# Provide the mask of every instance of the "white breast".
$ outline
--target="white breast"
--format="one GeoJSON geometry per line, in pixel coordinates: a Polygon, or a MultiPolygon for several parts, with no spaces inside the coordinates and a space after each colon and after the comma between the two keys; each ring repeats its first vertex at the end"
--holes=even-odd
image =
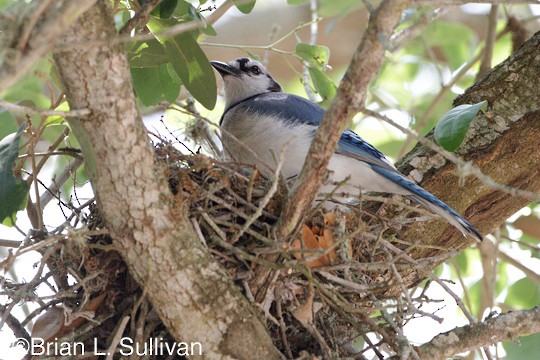
{"type": "Polygon", "coordinates": [[[298,175],[304,163],[312,140],[314,127],[302,124],[292,125],[270,116],[254,114],[248,119],[245,114],[239,115],[235,111],[231,111],[225,116],[222,126],[223,132],[222,136],[225,150],[229,157],[237,161],[257,165],[262,172],[271,176],[274,172],[282,152],[284,152],[284,160],[280,175],[286,179],[298,175]],[[233,139],[227,132],[235,136],[237,140],[233,139]]]}

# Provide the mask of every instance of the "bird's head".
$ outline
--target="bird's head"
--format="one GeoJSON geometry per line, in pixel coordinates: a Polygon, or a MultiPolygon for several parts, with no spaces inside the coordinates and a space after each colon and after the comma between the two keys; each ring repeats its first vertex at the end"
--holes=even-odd
{"type": "Polygon", "coordinates": [[[211,61],[212,66],[219,72],[223,79],[225,92],[226,107],[250,97],[261,94],[271,92],[281,92],[281,87],[270,75],[263,65],[258,61],[247,58],[239,58],[227,63],[216,61],[211,61]]]}

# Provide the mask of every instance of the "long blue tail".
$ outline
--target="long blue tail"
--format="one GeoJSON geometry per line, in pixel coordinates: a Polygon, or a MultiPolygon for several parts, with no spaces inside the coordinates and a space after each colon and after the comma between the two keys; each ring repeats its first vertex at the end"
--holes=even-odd
{"type": "Polygon", "coordinates": [[[399,173],[379,166],[373,165],[375,166],[371,166],[374,171],[396,184],[408,192],[408,193],[404,195],[419,203],[431,211],[441,216],[458,229],[466,236],[474,236],[477,240],[482,241],[483,237],[471,224],[443,202],[433,195],[419,186],[413,183],[399,173]]]}

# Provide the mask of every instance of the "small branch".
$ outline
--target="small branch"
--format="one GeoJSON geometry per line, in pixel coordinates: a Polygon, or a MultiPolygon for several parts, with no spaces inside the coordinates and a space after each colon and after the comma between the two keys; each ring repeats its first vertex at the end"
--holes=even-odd
{"type": "Polygon", "coordinates": [[[243,45],[229,44],[213,43],[199,42],[199,46],[202,46],[238,49],[244,51],[247,49],[256,50],[271,50],[283,54],[293,54],[292,52],[288,51],[281,50],[276,48],[277,45],[286,40],[297,32],[301,29],[311,25],[321,20],[319,17],[306,23],[302,23],[275,41],[267,45],[243,45]]]}
{"type": "Polygon", "coordinates": [[[126,22],[124,26],[120,29],[119,34],[128,34],[137,27],[144,24],[145,25],[151,13],[157,5],[158,6],[163,0],[149,0],[151,1],[144,2],[141,7],[139,11],[135,13],[135,15],[126,22]]]}
{"type": "Polygon", "coordinates": [[[438,8],[424,13],[423,13],[416,23],[407,28],[400,31],[391,37],[390,42],[391,40],[390,51],[395,52],[405,46],[408,42],[417,37],[425,30],[425,27],[448,12],[448,8],[438,8]]]}
{"type": "MultiPolygon", "coordinates": [[[[520,270],[530,279],[540,285],[540,274],[509,255],[500,249],[498,249],[497,254],[498,258],[506,262],[520,270]]],[[[486,246],[490,248],[490,250],[495,248],[495,245],[491,241],[485,240],[483,246],[486,246]]]]}
{"type": "Polygon", "coordinates": [[[491,7],[491,9],[488,20],[488,25],[486,37],[486,41],[482,56],[482,59],[477,77],[478,80],[491,69],[492,65],[492,58],[496,36],[497,17],[498,9],[498,5],[494,4],[491,7]]]}
{"type": "Polygon", "coordinates": [[[66,117],[71,116],[78,117],[86,115],[90,113],[88,109],[80,109],[69,111],[64,111],[41,109],[35,109],[28,107],[15,104],[2,100],[0,100],[0,107],[3,107],[10,111],[17,113],[28,114],[43,116],[61,116],[66,117]]]}
{"type": "Polygon", "coordinates": [[[455,354],[473,350],[496,343],[515,339],[522,336],[534,333],[540,332],[540,307],[535,307],[534,309],[509,312],[488,319],[482,322],[457,328],[448,332],[438,335],[429,342],[416,348],[417,352],[423,360],[450,358],[455,354]]]}
{"type": "Polygon", "coordinates": [[[31,338],[30,336],[24,327],[15,316],[10,313],[5,313],[9,310],[3,305],[0,309],[0,317],[6,317],[6,323],[13,333],[17,338],[23,338],[30,342],[31,338]]]}
{"type": "Polygon", "coordinates": [[[112,360],[115,353],[115,351],[122,338],[125,328],[130,318],[129,316],[125,316],[121,321],[118,327],[117,326],[116,332],[107,351],[108,356],[107,354],[106,360],[112,360]]]}
{"type": "Polygon", "coordinates": [[[41,195],[40,200],[40,208],[42,212],[46,205],[59,193],[61,188],[64,184],[77,170],[83,163],[83,160],[80,158],[76,158],[71,161],[60,175],[53,179],[52,183],[48,189],[41,195]]]}
{"type": "Polygon", "coordinates": [[[4,247],[17,248],[21,245],[21,241],[4,239],[0,239],[0,247],[4,247]]]}

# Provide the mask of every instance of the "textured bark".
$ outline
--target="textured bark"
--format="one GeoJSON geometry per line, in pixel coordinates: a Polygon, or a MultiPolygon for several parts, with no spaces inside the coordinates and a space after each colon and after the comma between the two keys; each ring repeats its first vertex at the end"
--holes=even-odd
{"type": "MultiPolygon", "coordinates": [[[[460,157],[470,162],[498,184],[535,193],[540,193],[540,147],[538,141],[540,134],[540,54],[540,33],[537,33],[510,57],[491,71],[456,100],[454,105],[477,103],[484,100],[488,101],[488,111],[479,114],[472,124],[464,143],[457,152],[460,157]]],[[[460,180],[458,168],[426,146],[419,144],[398,163],[398,169],[405,174],[411,174],[415,179],[422,178],[420,185],[438,197],[465,217],[483,234],[487,234],[504,223],[515,212],[530,203],[532,199],[514,195],[496,190],[477,177],[469,176],[460,180]]],[[[472,240],[465,238],[451,226],[440,220],[413,225],[401,236],[406,239],[413,239],[419,243],[441,246],[451,249],[460,249],[470,244],[472,240]]],[[[418,258],[436,255],[441,251],[420,247],[411,252],[411,257],[418,258]]],[[[405,283],[409,286],[421,280],[426,274],[412,271],[404,276],[405,283]]],[[[388,293],[400,292],[400,288],[393,288],[388,293]]],[[[433,141],[433,132],[426,136],[433,141]]]]}
{"type": "MultiPolygon", "coordinates": [[[[213,359],[232,358],[245,359],[262,358],[267,359],[278,358],[278,353],[273,346],[264,326],[252,308],[219,265],[211,256],[196,235],[179,205],[175,204],[169,191],[165,172],[153,161],[153,151],[137,108],[132,88],[127,60],[120,45],[80,47],[54,55],[71,109],[88,108],[90,115],[69,121],[81,144],[89,173],[99,206],[116,245],[128,266],[131,274],[146,290],[147,296],[171,333],[178,341],[201,342],[205,358],[213,359]]],[[[116,34],[107,0],[102,0],[76,21],[62,39],[61,43],[81,43],[98,39],[108,39],[116,34]]]]}
{"type": "Polygon", "coordinates": [[[517,311],[505,313],[488,319],[481,323],[460,327],[436,336],[428,343],[416,348],[418,354],[422,360],[433,360],[449,358],[458,353],[474,350],[482,346],[488,346],[494,343],[504,341],[513,340],[520,336],[540,332],[540,306],[533,309],[517,311]]]}

